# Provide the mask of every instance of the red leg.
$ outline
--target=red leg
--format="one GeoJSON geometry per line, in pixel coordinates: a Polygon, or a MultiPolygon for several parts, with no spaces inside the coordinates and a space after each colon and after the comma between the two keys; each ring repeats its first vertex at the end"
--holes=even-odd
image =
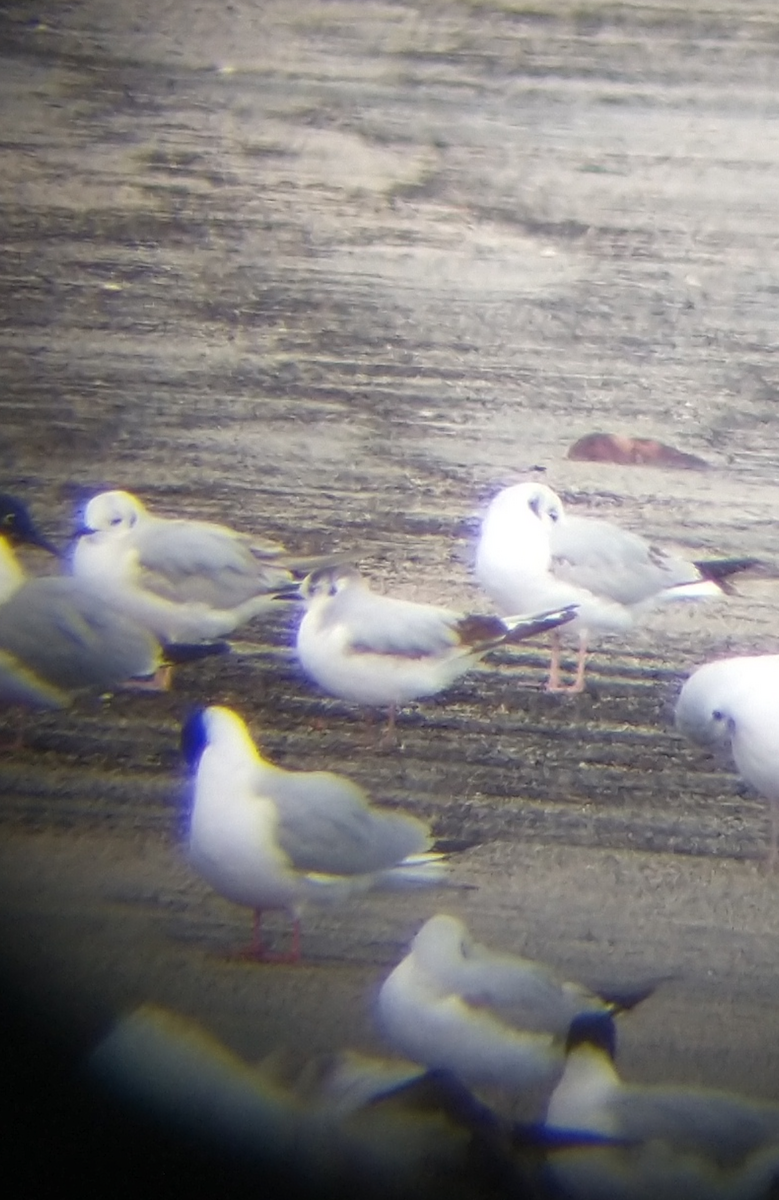
{"type": "Polygon", "coordinates": [[[255,909],[253,916],[252,939],[249,945],[226,956],[241,960],[268,963],[298,963],[301,958],[300,929],[300,920],[297,916],[293,916],[293,929],[291,947],[287,954],[276,954],[269,951],[265,946],[262,934],[262,918],[263,910],[255,909]]]}

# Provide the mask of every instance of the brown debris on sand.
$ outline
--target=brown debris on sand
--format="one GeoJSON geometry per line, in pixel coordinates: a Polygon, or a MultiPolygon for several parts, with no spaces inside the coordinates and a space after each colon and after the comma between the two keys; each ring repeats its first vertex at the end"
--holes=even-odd
{"type": "Polygon", "coordinates": [[[570,460],[597,462],[607,462],[624,465],[647,465],[699,470],[707,469],[709,465],[705,460],[653,439],[637,438],[605,433],[592,433],[581,438],[569,448],[567,456],[570,460]]]}

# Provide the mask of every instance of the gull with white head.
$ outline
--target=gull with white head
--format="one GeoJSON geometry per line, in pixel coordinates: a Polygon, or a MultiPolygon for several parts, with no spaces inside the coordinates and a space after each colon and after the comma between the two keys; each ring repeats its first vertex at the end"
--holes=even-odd
{"type": "Polygon", "coordinates": [[[163,643],[192,642],[224,637],[256,616],[271,611],[276,601],[294,592],[292,565],[308,562],[291,558],[280,543],[261,540],[213,522],[155,516],[131,493],[118,490],[100,493],[88,502],[72,559],[73,574],[100,589],[114,605],[145,624],[163,643]]]}
{"type": "Polygon", "coordinates": [[[293,918],[293,946],[285,961],[297,961],[300,956],[300,914],[307,903],[339,902],[374,887],[397,888],[442,882],[446,871],[444,856],[432,850],[429,826],[412,816],[371,807],[365,793],[350,780],[330,772],[290,772],[274,766],[260,755],[243,720],[229,708],[214,705],[192,715],[182,730],[182,749],[189,764],[195,769],[194,792],[188,839],[188,857],[195,870],[224,898],[254,910],[254,936],[247,957],[270,960],[261,939],[262,912],[283,909],[293,918]]]}
{"type": "Polygon", "coordinates": [[[676,728],[689,739],[703,745],[729,745],[739,774],[769,802],[770,837],[767,867],[773,870],[779,857],[779,739],[779,654],[730,658],[704,664],[693,673],[682,688],[675,709],[676,728]]]}
{"type": "Polygon", "coordinates": [[[476,560],[476,576],[503,613],[577,604],[578,610],[570,628],[579,634],[579,649],[575,682],[567,688],[560,683],[560,640],[554,635],[549,691],[583,691],[588,641],[593,633],[621,633],[631,628],[637,618],[657,603],[669,600],[720,595],[728,590],[727,577],[756,564],[753,558],[723,559],[692,562],[662,551],[637,535],[604,520],[568,515],[557,493],[541,482],[524,482],[504,489],[493,499],[482,525],[476,560]]]}
{"type": "Polygon", "coordinates": [[[304,671],[328,693],[361,705],[388,707],[392,729],[396,709],[409,701],[438,694],[475,665],[491,648],[519,641],[574,619],[575,605],[550,605],[532,615],[501,619],[493,616],[465,615],[449,609],[374,593],[355,567],[340,565],[313,572],[300,587],[307,607],[297,635],[297,654],[304,671]]]}

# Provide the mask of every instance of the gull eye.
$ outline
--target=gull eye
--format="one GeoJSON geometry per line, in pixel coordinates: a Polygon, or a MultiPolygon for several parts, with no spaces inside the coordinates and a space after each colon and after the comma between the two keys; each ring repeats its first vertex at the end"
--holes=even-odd
{"type": "Polygon", "coordinates": [[[15,519],[15,514],[11,512],[4,514],[2,521],[3,525],[8,526],[13,526],[15,519]]]}
{"type": "Polygon", "coordinates": [[[721,721],[725,719],[724,713],[719,710],[713,710],[712,715],[713,719],[717,721],[721,721]]]}

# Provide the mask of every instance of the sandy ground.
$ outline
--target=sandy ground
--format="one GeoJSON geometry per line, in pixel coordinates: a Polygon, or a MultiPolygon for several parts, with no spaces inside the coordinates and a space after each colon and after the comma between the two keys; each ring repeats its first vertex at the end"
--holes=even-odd
{"type": "MultiPolygon", "coordinates": [[[[603,515],[693,555],[750,553],[779,562],[775,348],[779,301],[775,213],[779,166],[775,80],[777,19],[770,4],[451,4],[174,4],[85,2],[1,10],[0,267],[0,461],[2,488],[24,496],[47,531],[65,541],[82,498],[101,486],[128,486],[162,512],[204,515],[279,538],[298,551],[349,550],[380,586],[413,597],[484,608],[469,571],[479,514],[495,489],[540,467],[573,509],[603,515]],[[708,461],[704,472],[569,462],[564,455],[575,438],[598,429],[661,438],[708,461]]],[[[588,693],[572,699],[543,693],[543,648],[498,655],[446,696],[403,714],[399,750],[380,756],[358,713],[311,690],[289,654],[292,620],[250,627],[231,657],[180,670],[172,694],[79,702],[71,713],[31,719],[23,748],[0,759],[2,929],[10,978],[48,1013],[63,1014],[86,1048],[111,1016],[148,997],[196,1018],[249,1060],[277,1047],[385,1049],[372,1018],[372,994],[423,919],[442,907],[462,915],[481,939],[545,958],[572,976],[595,982],[673,976],[621,1029],[621,1068],[630,1079],[700,1081],[779,1100],[776,881],[757,869],[767,833],[764,807],[726,768],[676,739],[669,716],[684,673],[713,654],[774,649],[777,585],[757,577],[726,603],[670,609],[596,655],[588,693]],[[426,815],[440,835],[467,843],[453,876],[476,889],[366,899],[343,911],[310,914],[301,968],[245,966],[219,956],[246,935],[248,916],[219,900],[191,874],[179,849],[183,779],[176,748],[179,719],[196,699],[236,705],[281,764],[347,770],[379,798],[426,815]]]]}

